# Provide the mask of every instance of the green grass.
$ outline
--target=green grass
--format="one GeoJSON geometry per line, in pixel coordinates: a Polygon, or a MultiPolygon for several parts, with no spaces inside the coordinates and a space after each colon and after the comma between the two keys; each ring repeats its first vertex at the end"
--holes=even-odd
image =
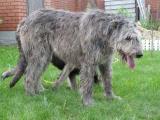
{"type": "MultiPolygon", "coordinates": [[[[94,106],[89,107],[85,107],[82,105],[80,96],[77,92],[70,90],[66,88],[67,84],[62,85],[59,90],[55,91],[51,91],[51,84],[44,82],[44,80],[51,82],[57,78],[60,72],[57,69],[50,65],[46,72],[44,74],[42,78],[43,83],[46,87],[46,91],[40,95],[34,96],[29,96],[25,95],[23,84],[24,80],[22,79],[12,90],[8,86],[11,79],[10,77],[5,81],[0,81],[0,120],[160,120],[160,52],[154,52],[152,57],[149,52],[145,52],[144,57],[141,59],[136,61],[137,65],[136,69],[133,71],[129,70],[127,66],[122,64],[121,62],[117,62],[113,64],[113,89],[115,93],[124,99],[120,101],[116,100],[111,101],[107,101],[103,95],[103,88],[99,85],[94,85],[93,94],[95,101],[94,106]]],[[[15,65],[18,57],[18,52],[16,46],[0,46],[0,73],[15,65]]]]}

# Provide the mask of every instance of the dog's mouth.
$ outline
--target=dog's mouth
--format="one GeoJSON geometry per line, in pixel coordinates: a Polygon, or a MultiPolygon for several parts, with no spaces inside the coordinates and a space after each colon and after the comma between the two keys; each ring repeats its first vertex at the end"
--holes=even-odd
{"type": "Polygon", "coordinates": [[[134,69],[135,67],[134,55],[130,55],[126,53],[122,52],[119,52],[121,56],[122,60],[123,61],[128,64],[129,68],[134,69]]]}

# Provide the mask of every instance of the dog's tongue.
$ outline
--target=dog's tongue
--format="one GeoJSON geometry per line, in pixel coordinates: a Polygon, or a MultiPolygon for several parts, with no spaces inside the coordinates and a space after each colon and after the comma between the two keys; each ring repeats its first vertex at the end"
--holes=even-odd
{"type": "Polygon", "coordinates": [[[127,54],[127,62],[128,66],[132,69],[134,69],[135,66],[134,59],[132,56],[128,56],[127,54]]]}

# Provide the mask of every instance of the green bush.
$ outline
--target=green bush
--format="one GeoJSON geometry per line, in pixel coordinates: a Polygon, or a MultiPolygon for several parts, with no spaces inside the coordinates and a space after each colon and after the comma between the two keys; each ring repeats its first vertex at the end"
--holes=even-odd
{"type": "Polygon", "coordinates": [[[129,11],[125,8],[121,7],[117,9],[117,13],[122,15],[126,17],[132,17],[131,13],[129,13],[129,11]]]}
{"type": "Polygon", "coordinates": [[[143,27],[147,29],[158,30],[158,29],[160,26],[160,21],[154,20],[142,20],[140,21],[142,26],[143,27]]]}

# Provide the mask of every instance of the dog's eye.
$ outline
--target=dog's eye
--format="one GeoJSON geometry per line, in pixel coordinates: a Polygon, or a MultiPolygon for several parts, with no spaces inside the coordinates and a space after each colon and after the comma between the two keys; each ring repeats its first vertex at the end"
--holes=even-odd
{"type": "Polygon", "coordinates": [[[128,41],[132,40],[131,39],[131,37],[129,36],[125,39],[128,41]]]}

